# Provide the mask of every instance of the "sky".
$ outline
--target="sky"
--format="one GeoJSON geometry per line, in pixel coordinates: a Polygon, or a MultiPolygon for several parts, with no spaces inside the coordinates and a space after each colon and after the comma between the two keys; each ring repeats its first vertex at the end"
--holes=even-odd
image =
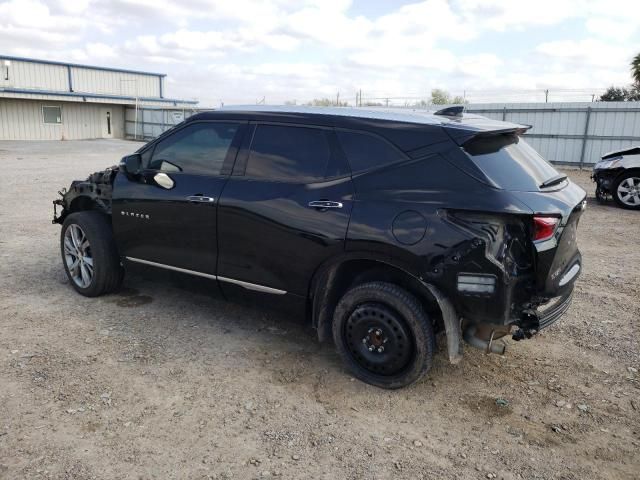
{"type": "Polygon", "coordinates": [[[447,0],[406,1],[392,0],[44,0],[0,0],[0,54],[82,63],[166,73],[165,96],[199,100],[202,107],[229,104],[304,102],[317,98],[337,96],[353,104],[360,89],[365,101],[384,101],[389,98],[391,104],[427,99],[432,88],[441,88],[474,102],[542,100],[548,88],[550,101],[586,101],[609,86],[630,84],[629,62],[640,50],[640,2],[636,0],[447,0]]]}

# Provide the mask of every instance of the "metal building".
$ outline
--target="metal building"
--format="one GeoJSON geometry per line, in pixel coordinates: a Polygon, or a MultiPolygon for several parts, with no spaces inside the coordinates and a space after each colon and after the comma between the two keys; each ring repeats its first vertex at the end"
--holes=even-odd
{"type": "Polygon", "coordinates": [[[0,140],[59,140],[125,137],[125,109],[132,109],[134,118],[141,107],[158,107],[172,109],[194,108],[198,101],[173,99],[164,97],[165,74],[75,64],[0,55],[0,140]]]}
{"type": "Polygon", "coordinates": [[[576,166],[582,166],[595,163],[606,153],[634,146],[640,144],[640,102],[578,102],[573,103],[523,103],[501,104],[469,104],[465,110],[495,119],[530,125],[533,127],[525,133],[525,137],[529,143],[547,159],[554,163],[576,166]]]}

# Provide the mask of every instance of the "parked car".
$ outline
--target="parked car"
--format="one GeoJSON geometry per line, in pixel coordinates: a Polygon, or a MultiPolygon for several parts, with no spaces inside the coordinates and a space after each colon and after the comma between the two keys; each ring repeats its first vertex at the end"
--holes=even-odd
{"type": "Polygon", "coordinates": [[[224,109],[194,115],[110,168],[73,183],[54,204],[54,222],[62,224],[60,243],[64,267],[74,289],[85,297],[117,291],[128,266],[137,263],[208,279],[229,298],[238,294],[280,298],[295,311],[304,311],[321,341],[332,339],[352,375],[378,387],[399,388],[416,381],[431,367],[437,333],[444,330],[450,362],[461,360],[463,339],[487,352],[504,353],[503,337],[510,334],[517,340],[528,338],[558,319],[570,305],[573,287],[582,267],[576,239],[578,223],[585,206],[585,192],[543,159],[521,136],[529,127],[466,114],[454,107],[433,114],[344,108],[250,107],[224,109]]]}
{"type": "Polygon", "coordinates": [[[593,167],[592,179],[596,182],[596,198],[600,201],[605,201],[610,194],[619,206],[627,209],[640,210],[640,146],[633,147],[608,153],[593,167]]]}

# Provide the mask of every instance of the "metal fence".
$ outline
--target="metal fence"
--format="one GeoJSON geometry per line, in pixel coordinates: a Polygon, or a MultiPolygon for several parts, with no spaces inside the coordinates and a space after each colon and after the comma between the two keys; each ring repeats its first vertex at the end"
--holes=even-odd
{"type": "Polygon", "coordinates": [[[158,136],[165,131],[181,122],[188,117],[206,109],[188,109],[141,107],[137,109],[133,107],[127,107],[125,110],[125,136],[130,139],[146,140],[150,140],[158,136]]]}
{"type": "MultiPolygon", "coordinates": [[[[640,144],[640,102],[586,102],[584,103],[545,103],[473,104],[467,105],[466,112],[475,113],[495,119],[531,125],[531,129],[525,134],[530,144],[547,159],[554,163],[581,167],[597,162],[604,153],[640,144]]],[[[191,115],[204,110],[153,108],[144,107],[137,110],[130,108],[125,109],[125,124],[127,137],[148,140],[154,138],[191,115]]],[[[430,106],[433,110],[444,106],[430,106]]]]}
{"type": "Polygon", "coordinates": [[[526,134],[527,141],[547,159],[554,163],[581,167],[597,162],[604,153],[640,144],[640,102],[596,102],[594,103],[555,103],[537,104],[529,103],[507,104],[474,104],[468,105],[467,111],[495,119],[531,125],[533,126],[526,134]]]}

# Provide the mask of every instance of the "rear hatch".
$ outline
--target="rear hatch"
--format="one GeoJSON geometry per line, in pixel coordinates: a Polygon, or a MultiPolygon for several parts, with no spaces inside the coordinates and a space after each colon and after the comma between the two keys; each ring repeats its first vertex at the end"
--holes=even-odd
{"type": "Polygon", "coordinates": [[[480,180],[496,188],[508,191],[532,210],[533,214],[529,220],[531,228],[532,251],[535,258],[536,288],[538,294],[547,297],[558,296],[570,291],[581,270],[581,258],[576,239],[578,223],[585,206],[586,193],[539,155],[521,136],[522,128],[506,132],[483,132],[465,140],[461,146],[470,162],[466,162],[466,171],[480,180]]]}

